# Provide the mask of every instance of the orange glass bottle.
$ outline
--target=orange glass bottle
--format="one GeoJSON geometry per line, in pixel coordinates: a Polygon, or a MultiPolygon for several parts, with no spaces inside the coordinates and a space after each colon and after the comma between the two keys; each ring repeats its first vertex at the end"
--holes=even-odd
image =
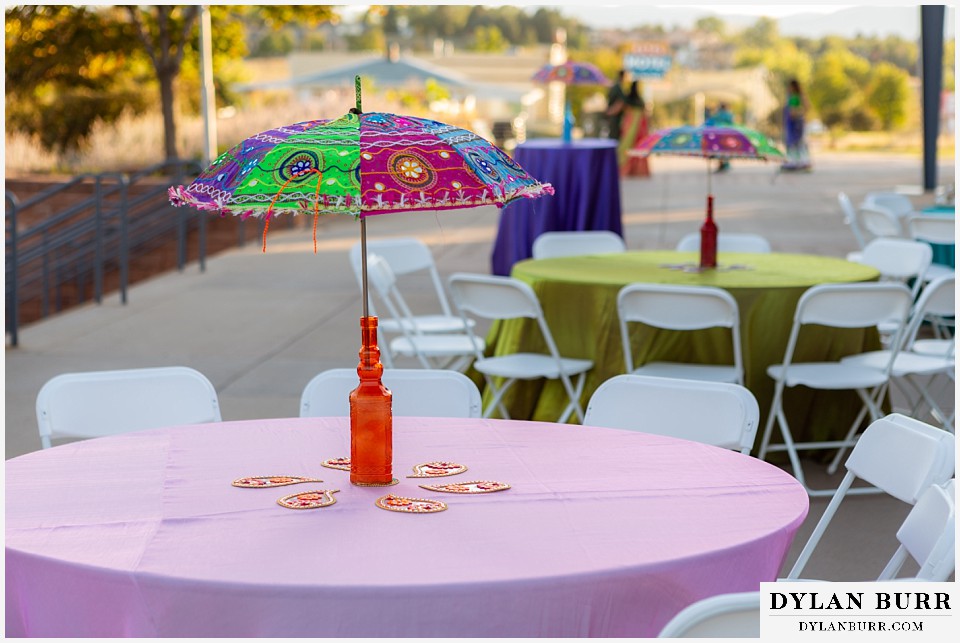
{"type": "Polygon", "coordinates": [[[717,264],[716,260],[717,252],[717,239],[718,229],[713,218],[713,196],[708,194],[707,201],[707,206],[706,219],[700,230],[701,239],[700,258],[700,268],[716,268],[717,264]]]}
{"type": "Polygon", "coordinates": [[[392,394],[381,382],[383,367],[380,361],[380,352],[377,342],[377,332],[378,318],[374,316],[361,317],[362,346],[359,353],[360,361],[357,369],[360,381],[358,387],[350,393],[351,464],[350,477],[351,483],[362,485],[389,485],[392,481],[392,394]]]}

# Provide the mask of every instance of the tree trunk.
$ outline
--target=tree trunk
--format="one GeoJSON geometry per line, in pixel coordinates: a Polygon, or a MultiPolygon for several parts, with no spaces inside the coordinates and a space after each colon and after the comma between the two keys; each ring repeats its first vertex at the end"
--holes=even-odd
{"type": "Polygon", "coordinates": [[[175,102],[174,97],[174,79],[176,74],[172,73],[168,70],[158,70],[158,77],[160,88],[161,107],[163,119],[164,133],[164,147],[166,160],[171,161],[178,159],[175,116],[174,111],[175,102]]]}

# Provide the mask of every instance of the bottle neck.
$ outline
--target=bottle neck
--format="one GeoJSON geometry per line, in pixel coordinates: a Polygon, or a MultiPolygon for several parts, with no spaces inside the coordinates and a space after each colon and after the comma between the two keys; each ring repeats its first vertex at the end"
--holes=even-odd
{"type": "Polygon", "coordinates": [[[362,345],[359,353],[360,361],[359,368],[361,376],[365,373],[378,377],[382,372],[382,365],[380,362],[380,352],[377,341],[377,335],[378,319],[375,315],[360,318],[362,345]]]}

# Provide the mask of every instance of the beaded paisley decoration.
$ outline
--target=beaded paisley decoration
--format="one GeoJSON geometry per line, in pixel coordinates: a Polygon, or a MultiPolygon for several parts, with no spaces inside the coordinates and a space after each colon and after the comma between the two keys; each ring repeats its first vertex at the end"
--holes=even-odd
{"type": "Polygon", "coordinates": [[[447,505],[440,501],[425,499],[403,497],[391,495],[380,497],[375,503],[377,507],[390,511],[405,513],[436,513],[447,509],[447,505]]]}
{"type": "Polygon", "coordinates": [[[256,476],[240,478],[231,482],[233,486],[245,488],[263,488],[283,486],[307,482],[323,482],[320,479],[300,476],[256,476]]]}
{"type": "Polygon", "coordinates": [[[414,474],[406,477],[411,478],[429,478],[455,475],[467,471],[467,467],[463,465],[455,463],[443,461],[434,461],[415,465],[413,468],[414,474]]]}
{"type": "Polygon", "coordinates": [[[440,492],[463,494],[471,494],[490,493],[507,490],[511,488],[509,484],[493,481],[470,481],[472,482],[455,483],[440,485],[418,485],[423,489],[440,492]]]}
{"type": "Polygon", "coordinates": [[[336,499],[333,494],[339,492],[338,488],[333,490],[313,490],[285,496],[277,500],[278,504],[286,508],[293,509],[313,509],[326,507],[336,503],[336,499]]]}
{"type": "Polygon", "coordinates": [[[350,471],[351,465],[351,459],[348,457],[342,457],[340,458],[335,458],[326,460],[321,462],[321,466],[333,469],[348,471],[350,471]]]}

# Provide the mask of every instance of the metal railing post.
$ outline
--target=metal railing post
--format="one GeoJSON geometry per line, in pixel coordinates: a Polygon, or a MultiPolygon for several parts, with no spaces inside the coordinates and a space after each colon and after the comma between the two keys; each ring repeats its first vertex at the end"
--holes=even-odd
{"type": "Polygon", "coordinates": [[[128,219],[127,210],[127,201],[128,197],[127,190],[128,178],[125,174],[120,176],[119,180],[120,184],[120,210],[119,214],[120,222],[120,244],[119,255],[120,277],[120,294],[121,304],[126,305],[128,299],[127,295],[129,274],[128,219]]]}
{"type": "Polygon", "coordinates": [[[95,246],[94,269],[94,296],[95,300],[98,304],[102,303],[104,272],[104,232],[102,206],[102,175],[97,175],[95,182],[95,208],[94,212],[95,220],[95,246]]]}
{"type": "Polygon", "coordinates": [[[8,191],[5,198],[8,205],[7,219],[9,228],[9,251],[5,259],[9,262],[7,273],[9,290],[7,296],[7,326],[10,333],[11,343],[14,347],[18,346],[19,304],[17,254],[17,220],[18,198],[8,191]]]}

